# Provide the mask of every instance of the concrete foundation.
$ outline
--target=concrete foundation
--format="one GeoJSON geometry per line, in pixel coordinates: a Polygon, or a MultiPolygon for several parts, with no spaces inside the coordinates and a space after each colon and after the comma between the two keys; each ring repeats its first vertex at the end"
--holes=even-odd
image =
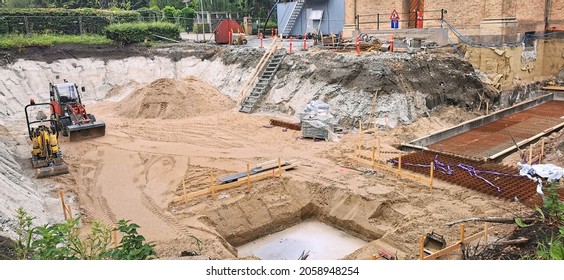
{"type": "MultiPolygon", "coordinates": [[[[428,146],[434,145],[439,142],[459,135],[499,120],[505,117],[521,112],[552,100],[561,100],[563,93],[551,93],[529,101],[523,102],[511,107],[486,116],[465,122],[457,126],[444,130],[438,132],[434,134],[411,141],[402,145],[404,149],[411,150],[422,150],[435,149],[428,146]]],[[[564,122],[560,122],[560,124],[547,129],[537,129],[539,130],[535,137],[520,138],[516,135],[512,135],[519,141],[518,145],[520,146],[525,145],[543,135],[563,126],[564,122]]],[[[484,159],[493,160],[501,156],[505,153],[511,152],[516,147],[508,147],[505,150],[486,155],[484,159]]],[[[535,130],[532,126],[529,130],[535,130]]]]}

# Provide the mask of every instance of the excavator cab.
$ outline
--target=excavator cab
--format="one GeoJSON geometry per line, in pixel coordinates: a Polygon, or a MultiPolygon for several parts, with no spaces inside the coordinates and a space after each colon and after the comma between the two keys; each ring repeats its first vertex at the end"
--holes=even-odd
{"type": "MultiPolygon", "coordinates": [[[[70,141],[80,140],[85,138],[100,137],[105,135],[105,123],[101,121],[96,121],[95,116],[86,112],[85,105],[82,104],[81,97],[76,84],[67,82],[65,79],[64,83],[54,84],[50,83],[50,95],[51,103],[53,106],[53,111],[59,122],[59,127],[64,137],[69,135],[70,141]]],[[[82,92],[84,92],[85,88],[81,87],[82,92]]]]}
{"type": "Polygon", "coordinates": [[[80,97],[78,93],[77,88],[74,84],[68,83],[65,83],[61,84],[56,84],[55,86],[57,89],[59,99],[59,103],[62,105],[69,103],[74,103],[79,102],[80,104],[80,97]]]}
{"type": "Polygon", "coordinates": [[[31,160],[33,168],[36,168],[36,178],[40,178],[69,173],[68,167],[64,164],[58,142],[58,134],[59,134],[57,121],[54,115],[50,118],[40,109],[50,105],[52,112],[54,108],[51,103],[35,103],[32,99],[30,104],[25,107],[26,120],[27,124],[28,134],[32,144],[31,160]],[[37,111],[35,120],[31,121],[29,117],[34,107],[41,108],[37,111]]]}

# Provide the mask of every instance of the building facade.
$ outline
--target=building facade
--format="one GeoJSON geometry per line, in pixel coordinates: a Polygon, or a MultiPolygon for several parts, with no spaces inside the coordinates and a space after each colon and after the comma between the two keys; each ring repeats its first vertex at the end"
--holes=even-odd
{"type": "Polygon", "coordinates": [[[309,33],[322,34],[341,34],[345,21],[345,0],[289,0],[287,1],[281,1],[277,3],[278,33],[284,36],[297,36],[309,33]]]}
{"type": "Polygon", "coordinates": [[[390,17],[395,9],[399,16],[399,29],[415,28],[417,23],[417,11],[422,11],[423,27],[437,27],[441,25],[441,18],[462,34],[471,37],[493,41],[510,41],[529,32],[540,33],[548,29],[564,29],[564,1],[558,0],[470,0],[464,1],[440,0],[345,0],[345,23],[343,29],[343,36],[352,36],[364,30],[391,29],[390,17]]]}

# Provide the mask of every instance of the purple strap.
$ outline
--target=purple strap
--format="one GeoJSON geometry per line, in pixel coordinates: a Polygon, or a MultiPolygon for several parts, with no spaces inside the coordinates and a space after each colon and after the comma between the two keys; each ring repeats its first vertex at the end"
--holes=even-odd
{"type": "MultiPolygon", "coordinates": [[[[468,172],[472,176],[474,176],[482,180],[487,184],[497,189],[498,192],[501,192],[501,189],[488,180],[479,175],[481,174],[488,174],[502,176],[515,177],[519,177],[520,175],[509,174],[505,173],[495,172],[497,171],[479,170],[475,169],[475,167],[465,164],[460,163],[456,165],[444,163],[438,160],[438,153],[433,159],[435,170],[448,175],[453,175],[455,171],[452,167],[455,166],[460,168],[468,172]]],[[[428,165],[422,164],[402,163],[402,165],[409,166],[426,168],[430,168],[430,164],[428,165]]],[[[396,165],[398,164],[398,159],[391,159],[388,161],[396,165]]]]}
{"type": "Polygon", "coordinates": [[[488,180],[480,176],[479,173],[484,172],[484,171],[477,170],[472,166],[460,163],[457,166],[469,172],[469,174],[478,178],[482,180],[489,185],[497,189],[498,192],[502,192],[500,188],[496,186],[488,180]]]}

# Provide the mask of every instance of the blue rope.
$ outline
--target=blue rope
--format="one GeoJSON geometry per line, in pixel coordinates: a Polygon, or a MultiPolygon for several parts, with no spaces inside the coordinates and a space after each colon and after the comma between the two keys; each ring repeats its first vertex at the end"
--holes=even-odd
{"type": "Polygon", "coordinates": [[[441,20],[440,22],[441,24],[441,28],[445,34],[446,37],[449,42],[449,43],[456,51],[461,59],[464,57],[462,53],[460,51],[452,41],[449,36],[447,31],[445,27],[444,29],[443,22],[445,20],[441,20]]]}

